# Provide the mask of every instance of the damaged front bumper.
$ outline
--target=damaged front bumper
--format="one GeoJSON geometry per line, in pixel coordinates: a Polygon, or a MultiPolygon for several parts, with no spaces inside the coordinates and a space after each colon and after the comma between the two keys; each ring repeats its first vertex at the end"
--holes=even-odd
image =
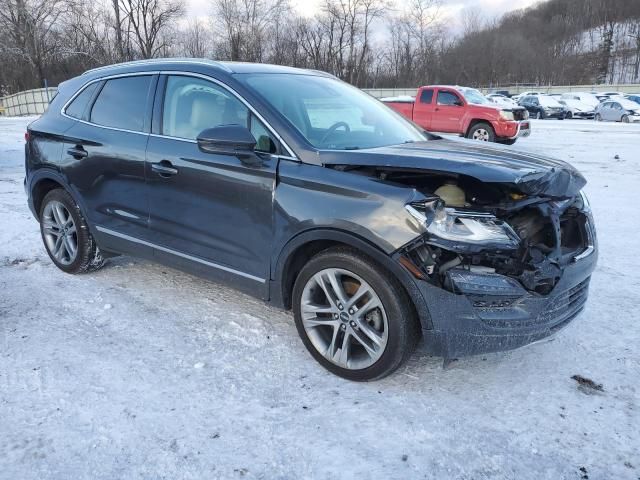
{"type": "MultiPolygon", "coordinates": [[[[423,349],[430,354],[449,358],[514,349],[538,341],[555,333],[565,326],[581,312],[587,300],[590,277],[597,263],[597,246],[595,228],[588,204],[580,215],[585,219],[581,247],[562,255],[561,221],[564,217],[556,216],[558,248],[536,266],[535,270],[516,275],[497,271],[469,260],[474,256],[457,256],[458,260],[438,265],[434,249],[425,248],[420,256],[415,254],[419,249],[414,246],[401,253],[405,267],[421,265],[412,272],[429,314],[429,322],[423,324],[423,349]]],[[[452,245],[445,245],[427,234],[426,243],[452,251],[452,245]]],[[[499,256],[501,252],[485,252],[486,257],[499,256]]]]}
{"type": "Polygon", "coordinates": [[[541,295],[523,290],[519,293],[505,289],[502,295],[497,291],[485,293],[453,293],[421,280],[417,283],[430,315],[431,328],[423,330],[424,348],[430,354],[450,358],[514,349],[542,339],[555,333],[565,326],[582,311],[587,299],[590,277],[598,260],[595,247],[586,255],[565,268],[562,277],[549,295],[541,295]]]}

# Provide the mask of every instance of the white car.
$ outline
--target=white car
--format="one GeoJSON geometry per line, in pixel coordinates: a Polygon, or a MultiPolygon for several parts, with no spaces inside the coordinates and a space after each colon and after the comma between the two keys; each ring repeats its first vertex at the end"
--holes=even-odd
{"type": "Polygon", "coordinates": [[[565,107],[565,118],[569,119],[574,118],[582,118],[593,119],[595,114],[595,108],[594,106],[575,99],[559,97],[553,97],[561,104],[565,107]]]}
{"type": "Polygon", "coordinates": [[[602,103],[602,104],[597,107],[595,114],[595,121],[611,121],[627,123],[632,123],[640,122],[640,105],[630,100],[620,97],[616,97],[602,103]]]}
{"type": "Polygon", "coordinates": [[[507,107],[512,107],[517,106],[517,102],[506,96],[501,94],[489,94],[485,96],[492,102],[500,106],[507,107]]]}
{"type": "Polygon", "coordinates": [[[585,104],[590,105],[594,109],[600,104],[600,100],[594,94],[587,92],[568,92],[562,94],[561,97],[564,100],[575,100],[585,104]]]}

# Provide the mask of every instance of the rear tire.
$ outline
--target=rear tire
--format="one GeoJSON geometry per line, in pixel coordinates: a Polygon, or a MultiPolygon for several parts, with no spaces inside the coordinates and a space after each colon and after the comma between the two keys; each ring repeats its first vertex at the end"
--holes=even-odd
{"type": "Polygon", "coordinates": [[[43,199],[39,214],[41,235],[48,254],[55,265],[64,272],[72,274],[83,273],[99,269],[104,265],[105,261],[91,233],[79,207],[68,192],[62,189],[56,189],[49,192],[43,199]]]}
{"type": "Polygon", "coordinates": [[[495,132],[492,126],[488,123],[485,122],[481,122],[474,125],[469,131],[467,135],[467,138],[480,141],[495,142],[496,140],[495,132]]]}
{"type": "Polygon", "coordinates": [[[334,374],[353,381],[368,381],[380,379],[390,374],[403,364],[413,352],[420,337],[419,322],[409,298],[396,278],[365,255],[348,248],[334,248],[321,252],[310,260],[302,269],[295,282],[292,298],[296,327],[304,345],[317,362],[334,374]]]}
{"type": "Polygon", "coordinates": [[[565,119],[572,119],[573,117],[573,115],[571,111],[568,111],[565,115],[565,119]]]}

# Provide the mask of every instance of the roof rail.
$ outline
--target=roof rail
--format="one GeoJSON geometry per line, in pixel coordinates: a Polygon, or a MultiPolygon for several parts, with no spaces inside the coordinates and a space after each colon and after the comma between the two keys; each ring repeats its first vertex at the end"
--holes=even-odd
{"type": "Polygon", "coordinates": [[[133,61],[120,63],[98,67],[86,71],[81,75],[84,75],[110,69],[117,67],[139,66],[150,65],[161,63],[194,63],[217,67],[227,72],[232,73],[232,70],[222,63],[213,60],[190,58],[156,58],[154,59],[137,60],[133,61]]]}

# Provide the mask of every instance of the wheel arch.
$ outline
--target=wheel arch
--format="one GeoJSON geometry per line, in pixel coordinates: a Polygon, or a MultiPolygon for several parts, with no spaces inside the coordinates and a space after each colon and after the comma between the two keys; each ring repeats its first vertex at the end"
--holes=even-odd
{"type": "Polygon", "coordinates": [[[409,297],[422,325],[431,329],[431,322],[425,301],[413,278],[394,258],[393,254],[388,254],[378,247],[367,240],[350,232],[327,228],[320,228],[300,233],[286,243],[276,258],[270,282],[270,302],[279,307],[287,309],[291,308],[293,286],[300,271],[306,262],[316,254],[328,248],[344,246],[351,248],[365,255],[395,276],[409,297]]]}
{"type": "Polygon", "coordinates": [[[57,171],[49,169],[43,169],[34,172],[28,184],[29,202],[33,214],[39,221],[39,214],[42,202],[45,196],[52,190],[59,188],[68,192],[76,203],[80,208],[85,220],[87,217],[83,203],[79,201],[79,197],[75,191],[67,181],[63,175],[57,171]]]}
{"type": "Polygon", "coordinates": [[[497,136],[495,126],[494,126],[492,121],[488,119],[478,118],[472,118],[469,122],[469,123],[465,131],[465,137],[468,137],[469,134],[472,129],[472,128],[481,123],[484,123],[489,125],[493,130],[495,135],[497,136]]]}

